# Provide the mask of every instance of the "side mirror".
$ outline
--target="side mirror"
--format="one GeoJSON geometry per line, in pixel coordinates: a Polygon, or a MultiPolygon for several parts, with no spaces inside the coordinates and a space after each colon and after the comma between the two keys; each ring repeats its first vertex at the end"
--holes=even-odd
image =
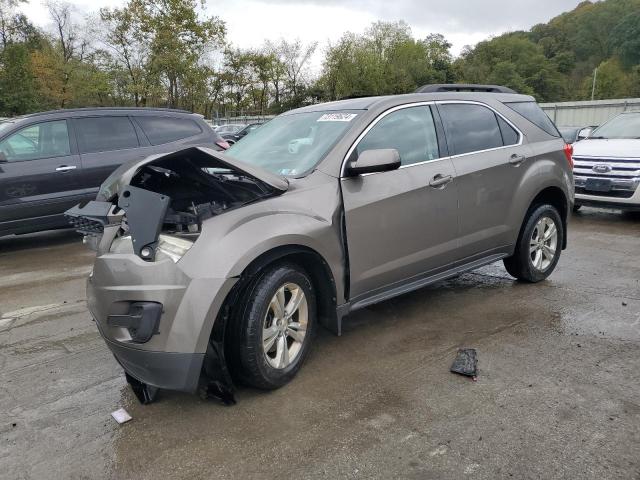
{"type": "Polygon", "coordinates": [[[0,151],[0,163],[4,163],[8,162],[8,160],[5,153],[2,151],[0,151]]]}
{"type": "Polygon", "coordinates": [[[375,149],[373,150],[367,150],[363,152],[354,160],[350,161],[347,170],[348,175],[356,175],[394,170],[399,168],[401,164],[399,152],[395,149],[375,149]]]}
{"type": "Polygon", "coordinates": [[[584,139],[589,137],[593,131],[593,127],[586,127],[579,130],[577,136],[577,141],[584,139]]]}

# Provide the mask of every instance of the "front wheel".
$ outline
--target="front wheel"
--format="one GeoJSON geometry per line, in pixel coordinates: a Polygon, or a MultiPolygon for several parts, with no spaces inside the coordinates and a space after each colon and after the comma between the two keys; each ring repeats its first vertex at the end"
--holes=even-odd
{"type": "Polygon", "coordinates": [[[267,268],[248,289],[238,316],[234,337],[230,346],[239,368],[240,379],[247,385],[262,389],[276,389],[288,383],[295,375],[302,365],[308,353],[317,322],[315,294],[312,282],[304,270],[294,264],[282,264],[267,268]]]}
{"type": "Polygon", "coordinates": [[[504,265],[509,274],[520,280],[534,283],[546,279],[554,270],[558,262],[564,239],[564,227],[556,207],[548,204],[544,204],[533,208],[525,219],[514,253],[511,257],[504,259],[504,265]]]}

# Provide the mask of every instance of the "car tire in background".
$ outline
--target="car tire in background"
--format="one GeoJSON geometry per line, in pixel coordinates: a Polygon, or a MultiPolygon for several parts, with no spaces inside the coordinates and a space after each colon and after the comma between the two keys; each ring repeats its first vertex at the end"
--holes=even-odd
{"type": "Polygon", "coordinates": [[[526,217],[518,239],[514,253],[511,257],[504,259],[504,265],[508,273],[519,280],[534,283],[546,279],[554,270],[559,260],[565,235],[563,223],[557,209],[550,204],[534,205],[529,211],[526,217]]]}
{"type": "Polygon", "coordinates": [[[241,299],[234,320],[228,346],[238,379],[246,385],[267,390],[276,389],[290,382],[302,365],[310,349],[317,322],[315,290],[309,277],[301,267],[290,263],[281,263],[267,268],[249,285],[241,299]]]}

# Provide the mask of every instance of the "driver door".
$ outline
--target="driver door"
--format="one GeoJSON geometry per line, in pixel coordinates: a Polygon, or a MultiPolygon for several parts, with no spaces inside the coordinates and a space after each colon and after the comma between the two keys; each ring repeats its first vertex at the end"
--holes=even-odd
{"type": "Polygon", "coordinates": [[[80,194],[79,181],[81,166],[79,156],[73,152],[69,132],[67,120],[55,120],[31,124],[8,135],[0,141],[0,149],[2,160],[0,164],[0,223],[11,222],[61,214],[76,203],[80,194]]]}
{"type": "Polygon", "coordinates": [[[451,266],[456,260],[458,220],[457,206],[458,196],[453,165],[448,157],[441,158],[433,113],[429,105],[403,107],[382,116],[359,142],[353,153],[357,155],[368,149],[395,149],[400,153],[401,167],[397,170],[346,177],[341,180],[345,212],[350,274],[350,293],[352,305],[372,299],[390,289],[399,288],[451,266]]]}

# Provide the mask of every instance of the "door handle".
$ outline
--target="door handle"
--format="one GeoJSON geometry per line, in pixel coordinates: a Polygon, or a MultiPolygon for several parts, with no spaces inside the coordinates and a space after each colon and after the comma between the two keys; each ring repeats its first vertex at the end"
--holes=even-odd
{"type": "Polygon", "coordinates": [[[443,188],[454,179],[452,175],[448,175],[436,174],[429,182],[429,186],[433,187],[434,188],[443,188]]]}
{"type": "Polygon", "coordinates": [[[74,170],[78,167],[74,165],[66,166],[68,165],[63,165],[58,167],[54,170],[57,172],[61,172],[64,173],[69,171],[74,170]]]}
{"type": "Polygon", "coordinates": [[[526,156],[517,154],[513,154],[509,159],[509,162],[511,165],[518,166],[523,162],[526,160],[526,156]]]}

